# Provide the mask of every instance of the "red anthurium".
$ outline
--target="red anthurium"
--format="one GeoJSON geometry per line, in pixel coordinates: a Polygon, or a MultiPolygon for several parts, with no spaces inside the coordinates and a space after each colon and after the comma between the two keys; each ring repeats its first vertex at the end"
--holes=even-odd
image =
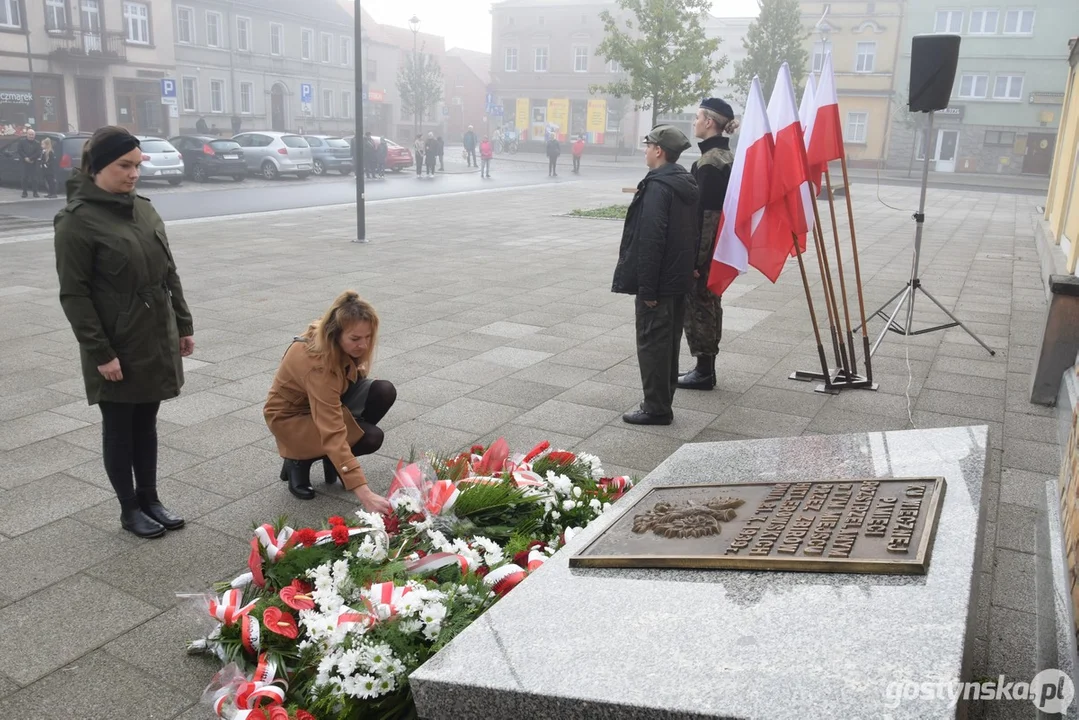
{"type": "Polygon", "coordinates": [[[547,456],[548,459],[560,465],[567,465],[576,461],[576,457],[573,453],[566,451],[552,451],[547,456]]]}
{"type": "Polygon", "coordinates": [[[296,715],[296,720],[316,720],[313,715],[312,715],[305,710],[298,709],[296,715]]]}
{"type": "Polygon", "coordinates": [[[263,626],[270,631],[293,640],[297,638],[298,634],[298,628],[296,624],[295,619],[291,614],[286,613],[275,607],[269,607],[264,611],[263,618],[263,626]]]}
{"type": "Polygon", "coordinates": [[[276,706],[271,708],[270,709],[270,716],[269,720],[291,720],[287,711],[282,706],[276,706]]]}
{"type": "Polygon", "coordinates": [[[310,594],[311,590],[310,587],[298,580],[294,580],[291,584],[281,589],[279,594],[282,601],[291,608],[298,611],[314,609],[315,604],[310,594]]]}

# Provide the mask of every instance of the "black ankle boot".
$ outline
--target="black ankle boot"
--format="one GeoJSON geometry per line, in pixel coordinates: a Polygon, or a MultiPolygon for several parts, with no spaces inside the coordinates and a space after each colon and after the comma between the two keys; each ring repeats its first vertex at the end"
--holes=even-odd
{"type": "Polygon", "coordinates": [[[680,377],[677,383],[677,388],[700,390],[712,390],[716,385],[714,368],[715,356],[701,355],[697,358],[697,366],[688,373],[680,377]]]}
{"type": "Polygon", "coordinates": [[[167,530],[164,526],[144,513],[138,506],[134,505],[129,507],[123,507],[121,513],[121,526],[126,530],[141,538],[155,538],[163,536],[167,530]]]}
{"type": "Polygon", "coordinates": [[[168,530],[176,530],[182,528],[185,524],[184,519],[166,508],[159,500],[156,491],[137,491],[139,507],[143,514],[168,530]]]}
{"type": "Polygon", "coordinates": [[[314,499],[316,495],[310,484],[310,469],[315,460],[299,460],[285,459],[283,465],[280,476],[282,481],[287,481],[289,492],[299,499],[308,500],[314,499]]]}
{"type": "Polygon", "coordinates": [[[327,484],[332,484],[340,478],[333,463],[327,456],[322,459],[322,464],[324,476],[324,482],[327,484]]]}

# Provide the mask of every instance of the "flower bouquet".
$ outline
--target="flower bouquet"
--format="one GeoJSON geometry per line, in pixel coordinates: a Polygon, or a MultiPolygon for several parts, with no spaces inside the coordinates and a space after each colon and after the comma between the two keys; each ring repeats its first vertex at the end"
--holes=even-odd
{"type": "Polygon", "coordinates": [[[211,634],[189,645],[189,652],[212,652],[226,664],[213,680],[204,698],[219,716],[233,720],[349,720],[360,717],[390,719],[416,717],[407,677],[619,498],[633,485],[628,477],[605,477],[598,457],[552,450],[545,441],[524,455],[512,455],[504,438],[487,447],[477,446],[455,456],[430,456],[425,464],[399,462],[388,494],[393,512],[385,517],[360,510],[346,517],[332,516],[322,528],[291,528],[282,519],[255,528],[248,565],[250,571],[203,597],[206,612],[217,622],[211,634]]]}

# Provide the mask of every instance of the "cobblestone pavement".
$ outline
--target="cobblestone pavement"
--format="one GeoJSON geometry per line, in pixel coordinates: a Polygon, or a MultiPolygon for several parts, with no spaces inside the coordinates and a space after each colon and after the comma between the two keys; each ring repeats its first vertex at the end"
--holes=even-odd
{"type": "MultiPolygon", "coordinates": [[[[631,300],[608,292],[621,231],[620,223],[560,217],[569,210],[627,201],[619,182],[586,180],[555,185],[373,203],[368,212],[370,245],[351,244],[355,218],[347,209],[314,210],[174,226],[169,233],[195,319],[197,344],[182,397],[161,408],[161,493],[189,522],[185,529],[155,541],[138,541],[118,528],[118,509],[101,466],[99,414],[83,398],[75,343],[58,304],[52,247],[47,239],[0,246],[0,523],[0,717],[208,719],[198,700],[214,669],[212,662],[184,654],[185,642],[211,626],[175,594],[198,592],[243,570],[252,523],[285,514],[302,524],[343,510],[354,501],[338,487],[322,487],[315,502],[295,501],[277,479],[280,462],[260,411],[273,371],[288,342],[344,288],[355,288],[377,305],[384,322],[376,374],[397,384],[400,399],[386,419],[387,444],[365,464],[373,485],[385,491],[393,464],[413,448],[449,450],[504,436],[517,448],[542,440],[599,454],[610,470],[644,475],[685,442],[976,424],[990,426],[989,519],[975,676],[1034,676],[1034,533],[1037,495],[1059,466],[1052,411],[1027,404],[1026,392],[1045,307],[1032,231],[1033,198],[944,190],[930,193],[923,260],[925,285],[998,351],[991,358],[958,328],[909,339],[888,337],[875,358],[879,392],[852,391],[828,398],[786,378],[792,370],[812,368],[816,353],[797,270],[790,266],[775,286],[750,273],[728,292],[718,388],[712,393],[678,392],[674,425],[654,428],[627,427],[618,416],[640,400],[631,300]],[[320,233],[309,232],[311,213],[318,213],[320,233]]],[[[907,277],[914,228],[908,214],[878,204],[874,189],[854,187],[867,307],[873,309],[902,287],[907,277]]],[[[917,189],[891,187],[882,192],[888,204],[913,210],[917,189]]],[[[1031,716],[1032,704],[999,704],[986,710],[989,717],[1031,716]]],[[[920,325],[941,320],[921,302],[916,315],[920,325]]]]}

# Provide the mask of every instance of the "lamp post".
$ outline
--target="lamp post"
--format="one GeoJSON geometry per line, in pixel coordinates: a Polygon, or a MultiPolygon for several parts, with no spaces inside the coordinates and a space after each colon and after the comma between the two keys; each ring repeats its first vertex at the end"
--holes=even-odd
{"type": "Polygon", "coordinates": [[[356,178],[357,234],[353,242],[366,243],[365,192],[365,174],[364,169],[366,160],[364,156],[363,75],[363,62],[364,46],[362,40],[362,28],[360,0],[355,0],[354,17],[354,39],[353,44],[355,111],[356,127],[353,142],[355,150],[354,154],[356,165],[354,171],[356,178]]]}
{"type": "Polygon", "coordinates": [[[419,135],[420,131],[421,119],[420,115],[423,109],[419,91],[419,67],[418,44],[418,34],[420,23],[419,18],[414,14],[409,21],[409,26],[413,33],[414,37],[413,70],[411,79],[414,108],[414,135],[419,135]]]}

